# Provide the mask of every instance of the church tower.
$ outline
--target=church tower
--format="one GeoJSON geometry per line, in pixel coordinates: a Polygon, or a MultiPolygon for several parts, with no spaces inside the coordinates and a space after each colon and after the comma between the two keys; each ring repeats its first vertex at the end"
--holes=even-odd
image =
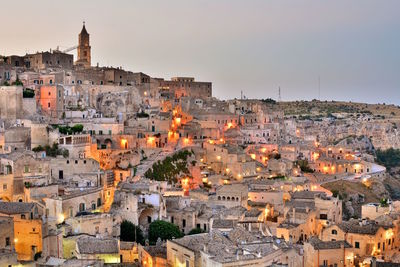
{"type": "Polygon", "coordinates": [[[85,22],[83,22],[83,27],[79,35],[79,44],[77,49],[78,59],[76,63],[78,65],[84,66],[86,68],[90,68],[91,64],[91,48],[89,40],[89,35],[85,27],[85,22]]]}

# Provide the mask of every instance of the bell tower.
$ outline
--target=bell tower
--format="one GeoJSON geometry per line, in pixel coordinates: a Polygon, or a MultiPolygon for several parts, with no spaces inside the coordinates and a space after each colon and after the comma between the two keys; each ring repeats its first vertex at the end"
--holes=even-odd
{"type": "Polygon", "coordinates": [[[85,27],[85,22],[83,22],[83,27],[79,35],[79,44],[77,49],[78,59],[76,63],[78,65],[84,66],[86,68],[90,68],[91,64],[91,50],[90,41],[89,43],[90,36],[87,31],[85,27]]]}

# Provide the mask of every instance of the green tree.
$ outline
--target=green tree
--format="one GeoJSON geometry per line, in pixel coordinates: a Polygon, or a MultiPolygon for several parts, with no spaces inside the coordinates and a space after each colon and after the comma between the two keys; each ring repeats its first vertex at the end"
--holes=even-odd
{"type": "Polygon", "coordinates": [[[377,160],[377,162],[383,165],[389,169],[395,167],[400,166],[400,149],[399,149],[390,148],[386,150],[382,150],[378,149],[376,152],[377,160]]]}
{"type": "Polygon", "coordinates": [[[315,170],[311,169],[307,160],[298,160],[296,163],[300,168],[302,172],[307,173],[313,173],[314,171],[315,170]]]}
{"type": "Polygon", "coordinates": [[[184,235],[179,229],[177,226],[171,223],[165,221],[159,220],[155,220],[157,221],[152,222],[149,227],[149,240],[151,244],[155,244],[158,238],[159,238],[164,241],[166,240],[170,240],[173,238],[179,238],[184,236],[184,235]]]}
{"type": "Polygon", "coordinates": [[[144,238],[142,230],[131,222],[126,220],[125,220],[121,223],[120,230],[120,240],[122,241],[135,242],[142,244],[144,244],[144,238]]]}
{"type": "Polygon", "coordinates": [[[199,228],[195,228],[193,229],[190,231],[189,231],[188,235],[200,234],[205,232],[203,229],[199,228]]]}
{"type": "Polygon", "coordinates": [[[21,80],[20,80],[18,76],[17,75],[16,81],[12,83],[12,85],[19,86],[23,86],[23,84],[21,80]]]}
{"type": "Polygon", "coordinates": [[[71,129],[73,133],[78,133],[82,132],[84,127],[83,126],[82,124],[77,124],[75,125],[71,128],[71,129]]]}

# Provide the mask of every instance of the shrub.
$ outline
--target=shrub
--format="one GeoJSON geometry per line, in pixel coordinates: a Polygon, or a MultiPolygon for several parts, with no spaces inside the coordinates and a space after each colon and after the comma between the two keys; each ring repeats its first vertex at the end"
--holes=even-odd
{"type": "Polygon", "coordinates": [[[149,240],[151,244],[155,244],[158,238],[159,238],[164,241],[166,240],[170,240],[174,238],[179,238],[184,236],[177,226],[171,223],[165,221],[159,220],[155,220],[157,221],[152,222],[149,227],[149,240]]]}
{"type": "Polygon", "coordinates": [[[142,244],[144,244],[144,236],[142,230],[131,222],[126,220],[125,220],[121,223],[120,230],[120,240],[122,241],[135,242],[142,244]]]}

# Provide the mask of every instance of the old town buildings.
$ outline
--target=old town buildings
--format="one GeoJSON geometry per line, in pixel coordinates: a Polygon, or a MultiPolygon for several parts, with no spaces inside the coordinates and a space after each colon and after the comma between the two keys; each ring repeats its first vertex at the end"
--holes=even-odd
{"type": "Polygon", "coordinates": [[[213,97],[213,83],[197,81],[192,77],[157,78],[141,72],[134,73],[119,67],[92,65],[92,45],[88,31],[84,24],[76,46],[66,51],[56,50],[18,56],[0,57],[0,266],[102,266],[106,264],[136,264],[142,266],[286,266],[292,267],[325,266],[370,266],[371,262],[400,262],[399,206],[394,189],[387,190],[383,184],[388,175],[386,168],[375,160],[373,148],[399,147],[399,134],[393,123],[362,114],[322,115],[313,120],[285,113],[273,100],[238,99],[220,100],[213,97]],[[165,228],[153,229],[161,221],[166,224],[165,228]],[[78,59],[74,60],[71,49],[77,49],[78,59]],[[134,227],[125,230],[123,223],[134,227]],[[380,198],[372,195],[378,190],[380,198]]]}

